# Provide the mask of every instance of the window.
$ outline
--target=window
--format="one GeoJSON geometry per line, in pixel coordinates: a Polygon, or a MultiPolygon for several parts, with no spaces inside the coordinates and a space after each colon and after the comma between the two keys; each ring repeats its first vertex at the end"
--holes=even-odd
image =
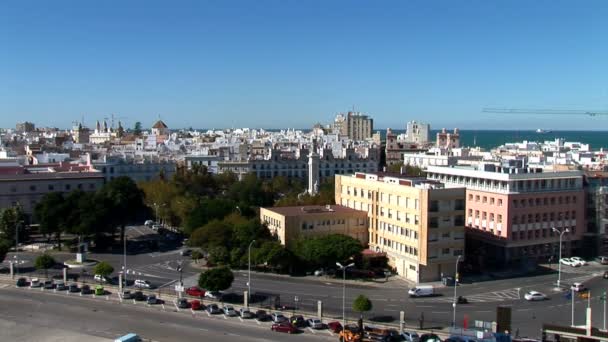
{"type": "Polygon", "coordinates": [[[498,199],[498,206],[502,206],[503,204],[503,203],[502,199],[498,199]]]}
{"type": "Polygon", "coordinates": [[[450,249],[448,248],[443,248],[442,250],[442,254],[448,254],[450,253],[450,249]]]}
{"type": "Polygon", "coordinates": [[[498,223],[502,223],[502,216],[503,215],[499,214],[497,216],[497,221],[498,223]]]}
{"type": "Polygon", "coordinates": [[[490,197],[490,205],[494,205],[495,201],[496,200],[492,197],[491,199],[490,197]]]}
{"type": "Polygon", "coordinates": [[[483,196],[482,201],[482,203],[487,203],[487,196],[483,196]]]}
{"type": "Polygon", "coordinates": [[[475,196],[475,201],[478,202],[480,201],[480,196],[478,195],[475,196]]]}
{"type": "Polygon", "coordinates": [[[34,185],[30,185],[29,189],[32,191],[36,191],[36,186],[34,185]]]}
{"type": "Polygon", "coordinates": [[[413,271],[416,271],[416,266],[412,265],[409,265],[409,269],[413,271]]]}
{"type": "Polygon", "coordinates": [[[54,185],[48,185],[48,189],[49,191],[53,191],[54,189],[54,185]]]}
{"type": "Polygon", "coordinates": [[[468,200],[471,201],[473,201],[473,195],[471,194],[468,195],[468,200]]]}
{"type": "Polygon", "coordinates": [[[442,238],[450,238],[450,232],[444,232],[446,233],[442,233],[442,238]]]}

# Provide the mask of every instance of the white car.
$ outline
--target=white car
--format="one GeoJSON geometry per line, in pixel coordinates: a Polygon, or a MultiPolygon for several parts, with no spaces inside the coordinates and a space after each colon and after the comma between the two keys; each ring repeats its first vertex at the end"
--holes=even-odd
{"type": "Polygon", "coordinates": [[[583,259],[579,257],[574,256],[576,257],[571,257],[570,260],[579,264],[582,266],[588,265],[587,264],[587,262],[583,259]]]}
{"type": "Polygon", "coordinates": [[[220,299],[222,297],[222,293],[217,291],[206,291],[204,297],[210,298],[213,299],[220,299]]]}
{"type": "Polygon", "coordinates": [[[307,320],[307,325],[312,328],[315,329],[322,329],[324,326],[321,320],[317,318],[311,318],[307,320]]]}
{"type": "Polygon", "coordinates": [[[541,301],[547,299],[547,297],[545,294],[535,291],[528,291],[524,296],[524,298],[528,301],[541,301]]]}
{"type": "Polygon", "coordinates": [[[101,275],[97,274],[94,275],[94,280],[99,282],[108,283],[109,281],[109,279],[101,275]]]}
{"type": "Polygon", "coordinates": [[[31,288],[40,287],[42,285],[39,279],[37,278],[31,278],[30,282],[30,286],[31,288]]]}
{"type": "Polygon", "coordinates": [[[566,265],[574,267],[579,267],[580,265],[581,264],[569,258],[561,258],[559,262],[564,265],[566,265]]]}
{"type": "Polygon", "coordinates": [[[136,279],[134,282],[134,287],[143,288],[144,288],[148,289],[152,287],[152,286],[150,282],[146,280],[136,279]]]}
{"type": "Polygon", "coordinates": [[[234,308],[231,306],[225,306],[223,309],[224,314],[229,317],[234,317],[238,315],[234,308]]]}
{"type": "Polygon", "coordinates": [[[582,292],[587,290],[586,286],[584,284],[577,282],[576,282],[572,284],[571,289],[572,290],[576,292],[582,292]]]}

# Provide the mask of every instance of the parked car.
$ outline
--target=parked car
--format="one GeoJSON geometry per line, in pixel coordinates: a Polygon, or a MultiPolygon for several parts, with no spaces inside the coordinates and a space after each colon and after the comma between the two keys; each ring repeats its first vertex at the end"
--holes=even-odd
{"type": "Polygon", "coordinates": [[[201,302],[198,300],[193,300],[190,302],[190,306],[192,310],[200,310],[202,309],[201,302]]]}
{"type": "Polygon", "coordinates": [[[443,341],[435,334],[431,333],[427,334],[424,334],[420,336],[419,342],[439,342],[443,341]]]}
{"type": "Polygon", "coordinates": [[[603,278],[606,279],[608,279],[608,271],[605,271],[603,274],[603,278]]]}
{"type": "Polygon", "coordinates": [[[103,295],[105,294],[105,290],[103,286],[99,285],[98,284],[95,288],[95,295],[103,295]]]}
{"type": "MultiPolygon", "coordinates": [[[[327,324],[328,329],[334,333],[339,333],[343,329],[341,323],[337,321],[333,321],[328,323],[327,324]]],[[[417,342],[416,340],[415,342],[417,342]]]]}
{"type": "Polygon", "coordinates": [[[126,290],[125,289],[122,293],[122,299],[132,299],[133,297],[132,293],[130,291],[126,290]]]}
{"type": "Polygon", "coordinates": [[[39,279],[37,278],[31,278],[30,283],[30,287],[33,288],[40,287],[42,285],[39,279]]]}
{"type": "Polygon", "coordinates": [[[420,337],[417,332],[411,332],[405,331],[401,333],[402,338],[403,336],[403,341],[410,342],[419,342],[420,338],[420,337]]]}
{"type": "Polygon", "coordinates": [[[186,309],[190,307],[190,304],[187,299],[183,298],[179,298],[181,299],[178,299],[177,304],[178,308],[186,309]]]}
{"type": "Polygon", "coordinates": [[[279,312],[276,312],[272,314],[272,321],[275,323],[288,322],[288,321],[287,317],[283,315],[283,314],[279,312]]]}
{"type": "Polygon", "coordinates": [[[580,265],[578,262],[574,261],[569,258],[563,258],[558,261],[562,264],[574,267],[579,267],[580,265]]]}
{"type": "Polygon", "coordinates": [[[52,280],[46,280],[43,285],[44,289],[54,289],[55,285],[52,280]]]}
{"type": "Polygon", "coordinates": [[[137,291],[133,293],[133,299],[136,301],[144,301],[146,300],[146,296],[140,291],[137,291]]]}
{"type": "Polygon", "coordinates": [[[581,283],[577,282],[576,282],[572,284],[571,289],[572,290],[576,292],[580,292],[587,291],[587,289],[585,285],[581,283]]]}
{"type": "Polygon", "coordinates": [[[80,291],[80,290],[77,284],[75,283],[71,283],[73,284],[70,284],[68,288],[68,292],[75,293],[80,291]]]}
{"type": "Polygon", "coordinates": [[[269,321],[273,318],[264,310],[257,310],[255,314],[256,318],[256,320],[264,322],[265,321],[269,321]]]}
{"type": "Polygon", "coordinates": [[[229,317],[233,317],[238,315],[234,308],[235,307],[229,306],[225,306],[223,309],[224,314],[229,317]]]}
{"type": "Polygon", "coordinates": [[[68,289],[67,288],[63,280],[56,280],[54,281],[55,285],[55,289],[59,291],[63,291],[68,289]]]}
{"type": "Polygon", "coordinates": [[[144,288],[148,289],[152,288],[152,286],[150,282],[146,280],[136,279],[134,282],[134,287],[140,288],[144,288]]]}
{"type": "Polygon", "coordinates": [[[213,314],[219,314],[222,312],[217,304],[211,304],[207,306],[207,309],[208,313],[213,314]]]}
{"type": "Polygon", "coordinates": [[[281,322],[283,323],[278,323],[272,324],[271,329],[273,331],[289,333],[290,334],[298,332],[298,329],[291,324],[286,322],[281,322]]]}
{"type": "Polygon", "coordinates": [[[94,280],[98,282],[107,283],[111,282],[110,281],[110,279],[101,275],[97,274],[94,275],[94,280]]]}
{"type": "Polygon", "coordinates": [[[162,229],[163,227],[162,225],[158,224],[153,224],[152,227],[152,229],[157,230],[162,229]]]}
{"type": "Polygon", "coordinates": [[[320,319],[316,318],[311,318],[307,320],[307,325],[310,327],[314,329],[320,329],[324,328],[324,324],[323,323],[320,319]]]}
{"type": "Polygon", "coordinates": [[[541,301],[547,299],[547,296],[544,294],[540,292],[536,291],[528,291],[524,296],[525,300],[530,301],[541,301]]]}
{"type": "Polygon", "coordinates": [[[196,286],[194,286],[186,289],[186,291],[185,291],[187,295],[200,298],[205,296],[205,290],[202,289],[196,286]]]}
{"type": "Polygon", "coordinates": [[[604,265],[608,265],[608,257],[604,256],[599,256],[595,258],[595,262],[596,261],[601,264],[604,265]]]}
{"type": "Polygon", "coordinates": [[[81,289],[81,293],[84,294],[91,294],[92,292],[91,288],[89,287],[91,286],[84,284],[86,285],[82,285],[81,289]]]}
{"type": "Polygon", "coordinates": [[[148,227],[152,227],[154,225],[154,221],[152,220],[146,220],[144,223],[144,225],[148,227]]]}
{"type": "Polygon", "coordinates": [[[239,311],[239,314],[241,318],[246,319],[250,319],[254,317],[254,315],[250,310],[245,308],[241,308],[239,311]]]}
{"type": "Polygon", "coordinates": [[[192,252],[192,250],[188,249],[183,249],[185,250],[181,250],[180,255],[183,256],[191,256],[192,252]]]}
{"type": "Polygon", "coordinates": [[[23,287],[27,286],[28,282],[27,284],[27,279],[23,277],[20,278],[19,277],[16,283],[16,286],[19,287],[23,287]]]}
{"type": "Polygon", "coordinates": [[[307,325],[307,323],[303,316],[299,315],[295,315],[290,317],[289,322],[293,324],[294,326],[299,327],[303,327],[307,325]]]}
{"type": "Polygon", "coordinates": [[[160,302],[155,295],[151,294],[147,296],[147,298],[146,303],[152,305],[157,304],[161,303],[160,302]]]}
{"type": "Polygon", "coordinates": [[[325,275],[325,271],[322,269],[317,269],[319,270],[315,270],[314,273],[315,276],[321,276],[325,275]]]}
{"type": "Polygon", "coordinates": [[[587,262],[583,259],[579,257],[575,256],[573,257],[571,257],[570,260],[580,264],[582,266],[588,265],[587,264],[587,262]]]}

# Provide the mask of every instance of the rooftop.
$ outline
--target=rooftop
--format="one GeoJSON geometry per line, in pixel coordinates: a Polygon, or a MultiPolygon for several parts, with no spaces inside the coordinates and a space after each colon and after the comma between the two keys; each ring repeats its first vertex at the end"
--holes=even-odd
{"type": "Polygon", "coordinates": [[[318,205],[312,205],[310,206],[301,206],[281,207],[277,207],[263,208],[265,209],[282,215],[287,217],[291,216],[314,215],[323,213],[324,214],[329,214],[334,213],[338,214],[351,213],[366,213],[363,211],[357,210],[339,205],[328,205],[324,206],[318,205]]]}

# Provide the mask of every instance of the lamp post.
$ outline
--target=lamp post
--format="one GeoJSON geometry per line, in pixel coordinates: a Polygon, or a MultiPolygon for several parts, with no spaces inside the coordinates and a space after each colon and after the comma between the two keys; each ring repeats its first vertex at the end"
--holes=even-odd
{"type": "Polygon", "coordinates": [[[124,241],[123,250],[123,280],[125,285],[127,285],[127,264],[126,260],[127,260],[126,256],[127,236],[128,235],[124,234],[123,243],[124,241]]]}
{"type": "Polygon", "coordinates": [[[15,253],[14,257],[15,261],[14,263],[15,269],[16,274],[19,274],[19,270],[18,263],[19,265],[18,254],[19,234],[19,229],[22,225],[23,224],[23,220],[21,220],[16,223],[15,228],[15,253]]]}
{"type": "Polygon", "coordinates": [[[558,275],[557,286],[559,289],[561,282],[561,269],[562,249],[562,237],[564,233],[568,233],[570,229],[566,228],[562,231],[554,227],[551,229],[559,234],[559,250],[558,271],[558,275]]]}
{"type": "Polygon", "coordinates": [[[342,303],[343,323],[343,327],[347,326],[346,325],[345,310],[345,273],[347,268],[352,267],[356,264],[352,263],[345,266],[338,262],[336,262],[336,264],[342,271],[343,269],[343,299],[342,303]]]}
{"type": "Polygon", "coordinates": [[[459,255],[456,260],[455,269],[454,287],[453,308],[453,320],[452,325],[455,329],[456,322],[456,318],[457,294],[457,290],[458,266],[459,260],[460,262],[461,255],[459,255]]]}
{"type": "MultiPolygon", "coordinates": [[[[247,296],[247,306],[249,306],[249,303],[251,295],[251,249],[252,245],[255,241],[255,239],[251,241],[248,247],[248,280],[247,285],[248,289],[247,296]]],[[[238,209],[238,205],[236,208],[238,209]]]]}

